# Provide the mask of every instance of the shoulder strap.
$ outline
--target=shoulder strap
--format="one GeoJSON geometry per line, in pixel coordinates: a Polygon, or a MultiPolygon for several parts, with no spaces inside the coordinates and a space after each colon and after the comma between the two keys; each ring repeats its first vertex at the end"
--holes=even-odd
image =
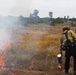
{"type": "Polygon", "coordinates": [[[64,34],[67,40],[68,40],[68,32],[67,30],[64,34]]]}

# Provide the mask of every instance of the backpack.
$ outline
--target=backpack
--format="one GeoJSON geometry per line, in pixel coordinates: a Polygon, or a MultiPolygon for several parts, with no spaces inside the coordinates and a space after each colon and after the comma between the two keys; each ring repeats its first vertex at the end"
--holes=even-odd
{"type": "MultiPolygon", "coordinates": [[[[61,50],[65,51],[69,49],[71,49],[69,48],[74,46],[74,43],[72,42],[71,41],[68,37],[68,31],[67,31],[61,35],[64,36],[65,39],[66,40],[61,43],[61,50]]],[[[71,35],[72,39],[75,39],[72,37],[71,35]]]]}

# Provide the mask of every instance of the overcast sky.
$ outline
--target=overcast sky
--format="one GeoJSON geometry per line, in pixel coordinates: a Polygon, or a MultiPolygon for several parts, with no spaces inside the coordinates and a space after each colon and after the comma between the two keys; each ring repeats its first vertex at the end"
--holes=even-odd
{"type": "Polygon", "coordinates": [[[76,17],[76,0],[0,0],[0,15],[6,16],[9,15],[18,16],[23,15],[25,17],[29,16],[30,13],[33,13],[34,8],[35,9],[39,10],[39,14],[37,14],[41,17],[48,17],[49,15],[48,14],[49,12],[53,12],[53,17],[62,17],[67,16],[72,17],[76,17]]]}

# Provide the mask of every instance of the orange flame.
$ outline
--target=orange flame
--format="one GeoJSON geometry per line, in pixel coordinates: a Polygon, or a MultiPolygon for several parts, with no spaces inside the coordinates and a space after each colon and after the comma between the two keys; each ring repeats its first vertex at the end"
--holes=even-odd
{"type": "Polygon", "coordinates": [[[4,56],[6,54],[6,50],[10,48],[10,40],[8,39],[5,43],[3,50],[2,51],[4,52],[2,52],[4,56]]]}
{"type": "Polygon", "coordinates": [[[58,65],[58,69],[62,69],[62,66],[60,65],[58,65]]]}
{"type": "Polygon", "coordinates": [[[5,57],[1,56],[0,57],[0,68],[3,68],[5,65],[3,58],[5,57]]]}
{"type": "Polygon", "coordinates": [[[29,66],[29,69],[33,69],[34,65],[34,60],[32,60],[29,66]]]}
{"type": "Polygon", "coordinates": [[[0,68],[2,69],[5,65],[4,61],[4,57],[6,53],[6,51],[9,47],[10,49],[10,41],[11,33],[10,35],[6,41],[3,48],[2,53],[2,55],[0,55],[0,68]]]}

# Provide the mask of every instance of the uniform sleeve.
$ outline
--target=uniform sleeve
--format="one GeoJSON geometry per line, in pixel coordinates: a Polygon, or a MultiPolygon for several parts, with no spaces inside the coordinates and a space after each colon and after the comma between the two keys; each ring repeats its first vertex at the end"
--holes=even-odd
{"type": "Polygon", "coordinates": [[[76,35],[71,29],[71,33],[74,38],[75,39],[76,39],[76,35]]]}

